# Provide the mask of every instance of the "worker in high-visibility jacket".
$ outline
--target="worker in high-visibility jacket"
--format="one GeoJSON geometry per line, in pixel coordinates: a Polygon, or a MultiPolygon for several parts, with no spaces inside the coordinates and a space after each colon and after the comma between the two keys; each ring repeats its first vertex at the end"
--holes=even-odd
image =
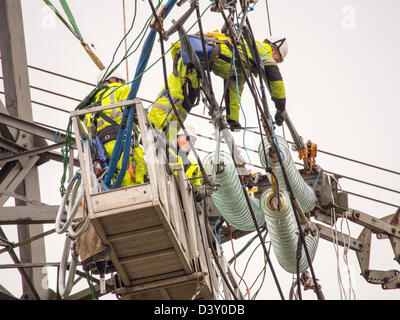
{"type": "MultiPolygon", "coordinates": [[[[179,116],[183,122],[191,110],[199,101],[201,79],[193,64],[189,60],[180,43],[176,43],[172,45],[173,71],[168,79],[168,89],[177,110],[177,115],[175,113],[168,98],[164,87],[150,111],[148,117],[153,124],[155,128],[162,130],[166,135],[168,140],[176,134],[180,127],[176,117],[179,116]]],[[[234,48],[229,37],[217,32],[205,34],[209,65],[213,73],[222,78],[227,87],[227,92],[225,96],[226,112],[226,117],[232,131],[241,128],[239,121],[240,99],[244,88],[245,78],[237,59],[232,59],[234,48]]],[[[275,117],[275,122],[278,126],[283,124],[286,101],[285,90],[281,74],[277,64],[282,62],[287,55],[288,47],[286,38],[278,37],[272,37],[260,42],[256,41],[257,48],[261,59],[261,63],[267,77],[272,99],[277,110],[275,117]]],[[[238,54],[245,67],[246,71],[250,71],[257,77],[258,69],[246,43],[246,55],[240,45],[238,54]],[[249,63],[245,55],[249,56],[249,63]]],[[[188,36],[192,46],[202,62],[203,50],[199,35],[188,36]]]]}
{"type": "MultiPolygon", "coordinates": [[[[86,114],[83,122],[92,140],[97,136],[105,151],[107,160],[109,162],[115,145],[122,117],[124,107],[117,107],[119,108],[108,109],[99,112],[86,114]]],[[[96,102],[98,106],[106,105],[116,103],[127,99],[130,91],[130,87],[124,83],[126,82],[124,78],[118,71],[115,71],[107,76],[102,86],[94,97],[93,102],[96,102]]],[[[139,131],[134,123],[133,137],[129,166],[126,172],[122,183],[122,187],[144,183],[148,179],[147,174],[147,167],[144,158],[143,150],[140,146],[138,140],[139,131]]],[[[116,166],[115,178],[121,168],[122,158],[122,154],[116,166]]],[[[105,69],[98,76],[98,83],[102,82],[105,75],[105,69]]]]}
{"type": "MultiPolygon", "coordinates": [[[[170,166],[181,165],[186,175],[189,179],[193,187],[194,191],[194,196],[196,201],[200,201],[204,199],[205,194],[202,187],[202,183],[203,181],[201,172],[199,167],[196,161],[188,157],[191,150],[190,141],[194,147],[197,138],[194,128],[190,126],[186,126],[186,131],[189,135],[187,137],[182,130],[179,133],[175,138],[174,143],[169,143],[168,148],[168,160],[170,166]]],[[[176,170],[173,174],[177,175],[176,170]]]]}

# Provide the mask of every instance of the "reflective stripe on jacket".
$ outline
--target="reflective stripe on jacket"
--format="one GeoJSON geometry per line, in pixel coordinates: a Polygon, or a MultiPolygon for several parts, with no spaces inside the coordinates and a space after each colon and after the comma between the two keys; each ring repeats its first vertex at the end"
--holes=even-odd
{"type": "MultiPolygon", "coordinates": [[[[189,101],[190,97],[185,97],[184,89],[185,90],[190,93],[194,90],[199,88],[199,81],[197,73],[195,70],[189,70],[188,66],[184,65],[180,57],[177,66],[177,76],[172,72],[168,79],[168,87],[179,117],[184,121],[191,109],[189,101]]],[[[173,141],[180,128],[178,118],[174,111],[172,106],[166,95],[164,94],[165,86],[159,95],[159,97],[153,105],[148,114],[148,118],[155,128],[163,130],[168,141],[173,141]]]]}
{"type": "MultiPolygon", "coordinates": [[[[131,88],[127,85],[116,83],[109,83],[104,89],[99,91],[95,96],[94,101],[99,103],[99,105],[106,105],[116,103],[120,101],[126,100],[128,96],[131,88]]],[[[109,117],[113,120],[118,124],[121,123],[123,108],[119,106],[119,108],[108,109],[103,111],[105,115],[109,117]]],[[[87,114],[84,119],[84,123],[90,134],[91,132],[91,128],[95,123],[95,114],[87,114]]],[[[100,114],[97,119],[97,132],[112,124],[106,120],[101,118],[100,114]]]]}
{"type": "MultiPolygon", "coordinates": [[[[134,177],[131,176],[128,170],[126,172],[123,180],[122,187],[143,183],[147,177],[147,167],[144,158],[143,150],[138,143],[138,139],[135,139],[134,150],[133,154],[130,157],[129,163],[133,170],[134,177]]],[[[94,101],[99,103],[99,105],[106,105],[115,103],[126,100],[130,91],[130,86],[118,83],[109,83],[104,89],[100,89],[98,93],[94,96],[94,101]]],[[[115,124],[111,123],[106,119],[102,119],[101,114],[96,115],[92,113],[89,113],[85,115],[84,123],[90,135],[92,131],[92,127],[97,125],[96,135],[101,135],[100,131],[107,132],[111,124],[116,128],[111,128],[114,133],[118,133],[119,127],[115,126],[115,124]]],[[[118,125],[121,123],[123,110],[124,107],[117,107],[119,108],[107,109],[102,112],[114,121],[118,125]]],[[[106,142],[101,139],[106,152],[107,160],[110,160],[116,142],[115,139],[116,135],[106,142]]],[[[117,164],[116,176],[121,168],[122,158],[122,154],[117,164]]],[[[133,126],[137,137],[138,133],[136,125],[133,126]]]]}
{"type": "MultiPolygon", "coordinates": [[[[236,73],[233,71],[230,78],[228,79],[229,72],[231,68],[232,54],[232,46],[227,43],[222,43],[220,46],[220,58],[214,62],[212,70],[216,74],[229,82],[226,96],[227,118],[238,121],[240,108],[239,99],[243,91],[245,80],[243,73],[237,61],[235,59],[236,73]]],[[[285,89],[280,71],[272,55],[272,50],[269,44],[256,41],[257,49],[260,55],[261,60],[261,64],[264,68],[268,80],[268,84],[271,90],[271,97],[277,107],[279,106],[284,108],[286,99],[285,89]]],[[[254,75],[259,76],[256,69],[253,64],[249,66],[247,62],[241,46],[239,46],[239,54],[247,72],[251,70],[254,75]]],[[[253,58],[247,45],[244,47],[251,62],[256,63],[256,62],[253,58]]]]}
{"type": "MultiPolygon", "coordinates": [[[[168,148],[169,164],[172,166],[177,165],[181,165],[186,175],[190,179],[190,183],[196,188],[201,187],[202,183],[202,178],[200,169],[197,163],[192,158],[187,157],[185,153],[181,152],[181,156],[176,154],[178,153],[175,146],[168,148]]],[[[177,171],[174,171],[174,174],[177,175],[177,171]]]]}

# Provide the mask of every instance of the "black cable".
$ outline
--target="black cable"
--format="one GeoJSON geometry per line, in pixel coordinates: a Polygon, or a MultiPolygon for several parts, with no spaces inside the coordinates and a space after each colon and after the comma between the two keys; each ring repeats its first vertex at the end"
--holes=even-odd
{"type": "MultiPolygon", "coordinates": [[[[258,225],[253,208],[251,204],[250,199],[248,193],[245,188],[242,181],[241,182],[242,190],[245,196],[246,201],[249,209],[259,238],[262,244],[263,250],[271,269],[271,272],[275,281],[277,288],[282,300],[285,300],[284,296],[274,269],[264,242],[261,235],[260,228],[258,225]]],[[[233,162],[235,166],[235,168],[239,176],[239,169],[236,161],[233,154],[231,154],[233,162]]]]}
{"type": "MultiPolygon", "coordinates": [[[[218,256],[216,252],[215,251],[214,246],[210,239],[211,235],[210,236],[210,231],[207,227],[208,223],[208,216],[207,211],[208,207],[207,196],[204,200],[204,205],[205,209],[203,211],[206,229],[205,231],[206,233],[206,237],[208,242],[209,248],[210,248],[214,258],[214,260],[217,266],[220,271],[220,273],[224,280],[228,288],[235,300],[238,300],[238,297],[237,297],[226,276],[225,272],[221,266],[219,262],[218,256]]],[[[201,209],[200,205],[199,208],[201,209]]]]}
{"type": "Polygon", "coordinates": [[[211,79],[210,68],[209,64],[207,51],[206,49],[204,35],[201,20],[199,5],[196,2],[196,12],[197,20],[199,27],[200,36],[202,45],[203,54],[205,61],[205,67],[211,95],[213,95],[214,94],[211,86],[211,79]]]}
{"type": "MultiPolygon", "coordinates": [[[[272,146],[277,155],[278,160],[282,169],[282,173],[290,196],[290,200],[294,209],[294,213],[299,231],[299,234],[302,242],[305,247],[305,251],[312,275],[315,280],[315,276],[311,261],[308,250],[306,246],[305,240],[297,214],[297,209],[294,205],[295,198],[292,191],[286,172],[284,168],[281,156],[276,147],[273,143],[272,146]]],[[[261,109],[259,103],[257,95],[254,93],[254,89],[252,88],[249,80],[246,73],[246,70],[241,59],[239,57],[239,63],[243,73],[245,79],[249,86],[251,92],[256,102],[257,107],[261,109]]],[[[269,135],[272,136],[272,130],[264,114],[261,113],[262,119],[264,123],[265,128],[269,135]]],[[[230,25],[226,22],[230,33],[233,38],[233,32],[230,25]]],[[[236,41],[231,41],[236,51],[238,51],[236,41]]],[[[225,21],[227,21],[226,16],[222,10],[220,10],[220,14],[221,13],[225,21]]],[[[320,300],[320,293],[317,288],[317,295],[320,300]]],[[[257,65],[258,69],[260,67],[258,63],[257,65]]],[[[248,20],[246,24],[249,24],[248,20]]]]}
{"type": "MultiPolygon", "coordinates": [[[[325,173],[333,174],[338,176],[341,178],[352,180],[361,183],[368,185],[385,190],[397,193],[400,193],[400,191],[388,188],[367,182],[342,175],[342,174],[324,170],[325,173]]],[[[392,203],[385,202],[381,200],[376,199],[364,196],[344,190],[344,192],[346,192],[352,195],[364,198],[373,201],[387,205],[392,206],[396,208],[400,206],[392,203]]],[[[246,163],[246,164],[258,169],[265,170],[269,171],[265,168],[261,166],[253,164],[246,163]]],[[[211,137],[205,136],[200,134],[196,134],[200,137],[215,141],[215,139],[211,137]]],[[[211,119],[195,114],[191,114],[191,115],[209,120],[211,119]]],[[[202,150],[204,149],[197,148],[197,150],[202,152],[209,153],[210,153],[210,151],[202,150]]],[[[247,148],[247,150],[256,153],[259,151],[251,149],[247,148]]],[[[295,162],[295,164],[302,166],[304,166],[304,164],[295,162]]],[[[237,148],[245,150],[244,147],[238,146],[237,147],[237,148]]],[[[258,134],[260,134],[257,132],[253,132],[258,134]]],[[[275,176],[275,180],[277,180],[276,178],[275,176]]],[[[273,174],[272,171],[271,174],[273,174]]],[[[226,142],[221,142],[224,143],[226,142]]]]}
{"type": "MultiPolygon", "coordinates": [[[[186,135],[188,135],[184,126],[183,122],[178,113],[175,105],[171,96],[169,92],[168,86],[168,82],[166,68],[164,49],[164,45],[163,38],[160,30],[160,43],[162,55],[163,73],[165,90],[169,100],[177,118],[180,125],[186,135]]],[[[204,214],[206,225],[206,236],[213,255],[218,268],[234,298],[238,300],[225,275],[224,272],[219,263],[217,255],[210,240],[207,227],[208,220],[206,210],[204,214]]],[[[199,157],[195,149],[190,140],[188,140],[189,143],[195,156],[203,176],[203,181],[208,182],[208,177],[203,166],[199,157]]],[[[152,6],[151,0],[149,0],[151,6],[154,13],[154,9],[152,6]]],[[[205,205],[207,200],[204,200],[205,205]]]]}
{"type": "MultiPolygon", "coordinates": [[[[202,239],[202,244],[203,250],[205,255],[208,256],[209,254],[205,248],[204,244],[206,243],[206,240],[208,245],[207,233],[205,236],[203,233],[201,226],[199,215],[197,212],[198,210],[198,206],[196,202],[196,217],[198,225],[200,231],[200,235],[202,239]]],[[[211,291],[213,296],[214,296],[213,281],[212,283],[211,276],[211,268],[208,262],[208,259],[206,259],[207,269],[210,276],[211,291]]]]}
{"type": "MultiPolygon", "coordinates": [[[[243,62],[239,57],[238,61],[244,77],[246,82],[255,101],[258,108],[261,109],[259,100],[258,99],[257,95],[254,91],[254,88],[252,87],[248,77],[247,78],[246,70],[243,64],[243,62]]],[[[236,43],[235,43],[233,35],[234,35],[234,31],[232,30],[230,25],[228,24],[227,19],[225,14],[222,9],[220,12],[224,19],[228,27],[230,35],[231,35],[232,44],[234,47],[236,55],[237,54],[239,54],[239,51],[236,43]]],[[[265,126],[267,126],[267,120],[264,114],[261,113],[261,117],[265,126]]]]}
{"type": "Polygon", "coordinates": [[[278,211],[280,211],[281,203],[279,193],[279,184],[278,180],[276,176],[271,169],[268,164],[267,157],[266,149],[264,141],[262,132],[261,123],[259,115],[259,112],[256,106],[255,110],[256,109],[257,118],[259,129],[261,140],[265,162],[266,167],[265,170],[273,176],[276,183],[276,187],[278,194],[278,211]]]}
{"type": "MultiPolygon", "coordinates": [[[[262,239],[257,221],[256,220],[253,209],[249,200],[247,192],[242,183],[242,189],[245,194],[247,203],[249,207],[258,235],[261,241],[262,241],[262,239]]],[[[263,242],[263,247],[264,253],[267,257],[267,259],[271,267],[271,270],[273,274],[273,276],[277,285],[278,290],[282,299],[284,300],[284,297],[274,270],[264,243],[263,242]]],[[[231,27],[227,21],[226,17],[223,11],[224,10],[221,10],[221,14],[222,14],[230,32],[233,34],[231,27]]],[[[232,42],[234,45],[236,50],[235,51],[237,55],[239,54],[239,50],[237,48],[236,44],[233,40],[232,42]]],[[[233,160],[235,164],[236,170],[238,170],[238,167],[233,155],[232,153],[233,160]]],[[[239,57],[239,60],[241,64],[242,69],[244,70],[244,68],[242,64],[242,62],[239,57]]],[[[258,102],[257,96],[252,92],[255,99],[258,102]]],[[[249,81],[246,75],[245,76],[247,84],[249,81]]],[[[265,123],[268,120],[264,119],[265,123]]],[[[178,120],[180,120],[179,116],[178,115],[178,120]]],[[[172,104],[172,105],[174,109],[174,105],[172,104]]],[[[248,85],[251,87],[251,84],[248,85]]],[[[163,81],[166,82],[166,80],[163,81]]]]}
{"type": "MultiPolygon", "coordinates": [[[[162,31],[159,31],[160,39],[160,44],[162,56],[163,75],[166,94],[170,102],[174,112],[176,116],[180,126],[184,132],[185,136],[189,136],[184,125],[182,120],[178,112],[169,90],[167,74],[166,67],[165,55],[164,42],[161,32],[162,31]]],[[[196,151],[191,140],[189,138],[188,140],[189,144],[196,159],[203,177],[203,180],[204,184],[209,184],[209,180],[208,176],[196,151]]],[[[149,2],[151,6],[153,11],[155,11],[153,6],[152,5],[151,0],[149,0],[149,2]]]]}
{"type": "MultiPolygon", "coordinates": [[[[250,261],[254,254],[261,244],[260,242],[253,251],[248,260],[246,264],[243,272],[241,276],[241,278],[243,278],[250,262],[250,261]]],[[[265,233],[263,239],[265,243],[265,240],[268,234],[268,230],[266,229],[265,228],[265,233]]],[[[240,279],[239,283],[240,285],[240,281],[241,281],[240,279]]],[[[251,287],[250,288],[251,290],[251,287]]]]}
{"type": "MultiPolygon", "coordinates": [[[[294,213],[299,232],[299,236],[304,247],[304,249],[312,276],[314,283],[316,283],[316,278],[313,266],[312,265],[312,261],[308,250],[303,231],[302,231],[298,215],[298,210],[294,203],[295,197],[292,189],[285,169],[283,163],[280,152],[278,152],[277,148],[274,143],[272,145],[275,150],[281,169],[290,198],[294,213]]],[[[256,53],[258,52],[255,44],[255,40],[251,28],[249,20],[247,18],[247,25],[249,29],[249,36],[251,37],[251,41],[253,45],[253,49],[256,53]]],[[[255,55],[258,57],[257,62],[257,66],[259,71],[260,77],[261,82],[261,72],[262,72],[260,64],[260,60],[259,55],[255,55]]],[[[322,299],[320,291],[318,287],[316,289],[316,293],[319,300],[322,299]]],[[[271,133],[272,131],[268,125],[268,127],[271,133]]]]}
{"type": "MultiPolygon", "coordinates": [[[[276,187],[278,195],[277,200],[278,198],[278,212],[281,208],[281,202],[279,194],[279,184],[278,180],[276,176],[269,167],[268,164],[266,149],[263,137],[261,126],[259,111],[256,105],[256,111],[259,130],[263,151],[266,166],[265,170],[270,173],[273,177],[276,183],[276,187]]],[[[259,78],[260,82],[260,87],[262,94],[260,97],[261,101],[263,102],[265,114],[269,114],[268,105],[263,82],[261,75],[259,78]]],[[[261,73],[260,66],[260,60],[257,49],[255,46],[254,38],[249,41],[253,45],[253,49],[257,60],[258,68],[258,72],[261,73]]],[[[247,51],[245,47],[245,44],[241,42],[242,49],[245,54],[247,64],[250,66],[251,62],[248,56],[247,51]]],[[[250,79],[254,86],[254,79],[251,72],[250,75],[250,79]]],[[[258,89],[253,90],[259,94],[258,89]]],[[[252,31],[250,34],[252,35],[252,31]]]]}
{"type": "Polygon", "coordinates": [[[268,0],[266,0],[266,6],[268,21],[269,30],[270,36],[272,36],[272,32],[271,27],[270,18],[269,11],[268,0]]]}
{"type": "MultiPolygon", "coordinates": [[[[183,122],[178,113],[175,105],[169,92],[168,85],[164,49],[164,45],[163,38],[160,30],[160,43],[162,55],[163,70],[164,82],[166,93],[171,103],[173,109],[180,125],[186,136],[187,133],[185,128],[183,122]]],[[[235,300],[237,300],[236,294],[235,294],[228,281],[224,272],[219,263],[217,255],[214,249],[208,234],[209,231],[206,227],[206,234],[209,246],[210,247],[216,263],[223,277],[235,300]]],[[[207,184],[208,181],[208,177],[203,166],[199,157],[192,144],[189,139],[189,143],[195,156],[203,176],[203,182],[205,179],[207,184]]],[[[207,228],[208,219],[206,210],[205,209],[204,215],[207,228]]],[[[154,13],[155,10],[152,6],[151,0],[149,0],[150,4],[154,13]]],[[[206,205],[206,200],[204,202],[206,205]]]]}
{"type": "Polygon", "coordinates": [[[300,275],[300,263],[302,252],[302,244],[299,236],[297,244],[296,257],[296,270],[297,284],[298,294],[299,300],[302,300],[301,286],[300,275]]]}

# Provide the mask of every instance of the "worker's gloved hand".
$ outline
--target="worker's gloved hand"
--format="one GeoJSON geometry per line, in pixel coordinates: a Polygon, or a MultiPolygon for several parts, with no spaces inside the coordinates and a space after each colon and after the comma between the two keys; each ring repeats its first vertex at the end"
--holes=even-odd
{"type": "Polygon", "coordinates": [[[279,126],[281,126],[283,123],[285,119],[284,114],[283,112],[279,111],[277,111],[275,115],[275,124],[279,126]]]}
{"type": "Polygon", "coordinates": [[[205,192],[201,189],[195,189],[194,192],[194,197],[196,202],[198,202],[202,201],[205,197],[205,192]]]}
{"type": "Polygon", "coordinates": [[[239,122],[229,119],[227,121],[229,125],[230,129],[232,132],[238,130],[242,129],[242,128],[239,122]]]}

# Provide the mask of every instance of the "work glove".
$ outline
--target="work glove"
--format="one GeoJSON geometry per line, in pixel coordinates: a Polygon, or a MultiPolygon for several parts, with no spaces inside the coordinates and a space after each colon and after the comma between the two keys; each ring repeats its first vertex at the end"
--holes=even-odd
{"type": "Polygon", "coordinates": [[[279,111],[277,111],[275,115],[275,123],[276,125],[281,126],[285,119],[284,114],[283,112],[279,111]]]}
{"type": "Polygon", "coordinates": [[[232,132],[242,129],[242,128],[239,122],[229,119],[227,121],[229,125],[229,127],[232,132]]]}
{"type": "Polygon", "coordinates": [[[195,189],[194,192],[194,198],[196,202],[201,202],[205,197],[205,192],[201,189],[195,189]]]}

